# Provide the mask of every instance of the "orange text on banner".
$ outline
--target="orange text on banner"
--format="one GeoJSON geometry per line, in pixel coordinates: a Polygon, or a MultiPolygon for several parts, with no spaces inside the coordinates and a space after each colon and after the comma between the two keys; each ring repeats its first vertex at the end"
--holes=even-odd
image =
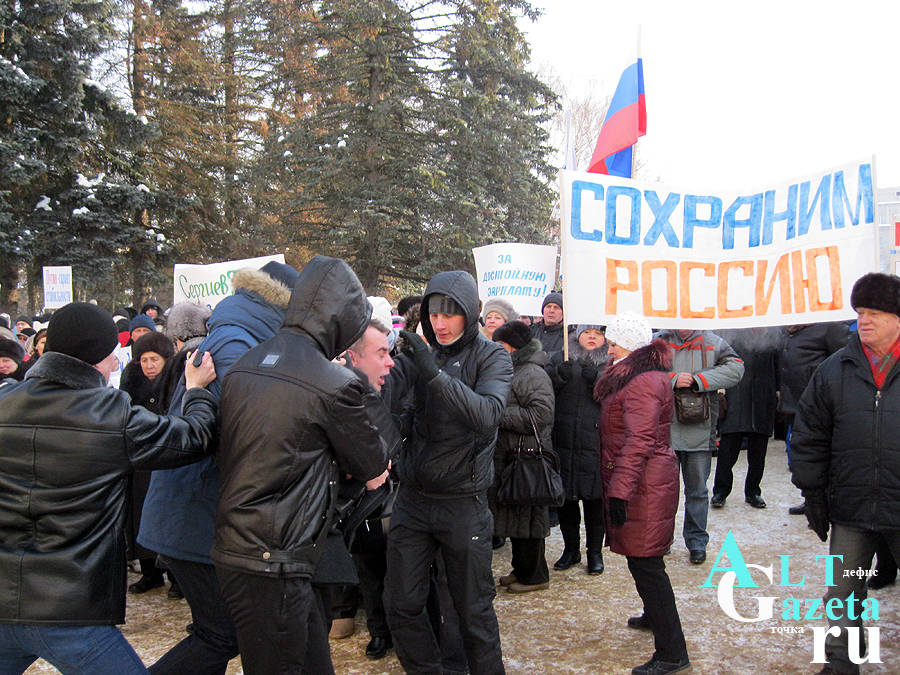
{"type": "Polygon", "coordinates": [[[843,308],[839,253],[837,245],[793,251],[780,256],[771,266],[767,259],[726,261],[718,263],[696,261],[638,260],[606,258],[606,288],[605,307],[607,315],[618,313],[620,300],[631,297],[624,294],[639,293],[643,316],[674,318],[730,318],[768,315],[772,312],[784,314],[837,310],[843,308]],[[697,306],[698,288],[715,286],[715,305],[697,306]],[[743,280],[741,301],[729,307],[729,285],[737,279],[743,280]],[[823,298],[825,291],[819,283],[819,269],[826,270],[831,294],[823,298]],[[653,284],[654,272],[665,279],[662,290],[657,287],[655,297],[653,284]],[[777,290],[779,305],[771,305],[777,290]]]}

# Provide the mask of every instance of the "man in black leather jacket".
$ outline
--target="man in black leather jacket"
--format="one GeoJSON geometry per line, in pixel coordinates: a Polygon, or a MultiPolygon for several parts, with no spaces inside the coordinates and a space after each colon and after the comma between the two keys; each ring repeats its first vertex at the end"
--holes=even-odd
{"type": "Polygon", "coordinates": [[[422,329],[433,351],[417,335],[403,331],[407,352],[399,356],[389,378],[392,395],[402,397],[412,389],[414,398],[412,428],[399,462],[400,486],[388,536],[388,568],[384,601],[398,656],[407,673],[442,673],[441,656],[426,610],[430,565],[440,551],[446,567],[450,593],[459,617],[470,673],[503,673],[498,625],[492,602],[495,592],[491,568],[493,519],[488,507],[486,493],[493,480],[493,455],[499,422],[504,411],[512,377],[512,363],[501,345],[488,341],[479,331],[477,290],[474,279],[465,271],[440,272],[428,283],[422,303],[422,329]]]}
{"type": "Polygon", "coordinates": [[[146,673],[140,659],[114,624],[124,624],[126,572],[124,524],[128,477],[136,469],[172,468],[202,459],[215,427],[215,400],[203,387],[216,377],[211,358],[205,354],[201,368],[186,365],[187,392],[181,418],[159,416],[132,404],[128,394],[107,386],[110,373],[119,366],[113,350],[118,343],[116,326],[108,312],[88,303],[72,303],[58,310],[49,323],[45,353],[20,384],[3,381],[0,389],[0,580],[0,673],[22,672],[40,656],[65,673],[146,673]]]}
{"type": "Polygon", "coordinates": [[[372,312],[359,281],[346,262],[317,255],[302,269],[278,334],[242,355],[224,378],[221,402],[221,432],[217,457],[221,478],[212,556],[225,600],[235,623],[244,671],[247,675],[287,672],[333,673],[326,630],[310,582],[320,552],[331,526],[339,476],[348,473],[374,490],[387,476],[388,452],[364,405],[369,387],[351,371],[331,361],[363,335],[372,312]]]}

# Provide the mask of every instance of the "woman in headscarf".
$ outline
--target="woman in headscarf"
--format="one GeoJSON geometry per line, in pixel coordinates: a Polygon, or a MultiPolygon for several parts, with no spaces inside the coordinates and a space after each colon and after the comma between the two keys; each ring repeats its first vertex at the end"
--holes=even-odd
{"type": "Polygon", "coordinates": [[[644,318],[632,313],[622,313],[607,327],[606,336],[613,362],[598,380],[593,393],[601,406],[600,423],[601,468],[608,517],[607,539],[612,551],[626,556],[628,567],[644,606],[643,621],[654,632],[655,652],[648,662],[631,670],[634,675],[659,675],[683,671],[691,666],[670,580],[665,570],[663,555],[672,543],[679,496],[679,472],[677,460],[670,443],[670,428],[673,416],[673,395],[669,370],[671,358],[668,348],[659,340],[653,341],[651,328],[644,318]]]}

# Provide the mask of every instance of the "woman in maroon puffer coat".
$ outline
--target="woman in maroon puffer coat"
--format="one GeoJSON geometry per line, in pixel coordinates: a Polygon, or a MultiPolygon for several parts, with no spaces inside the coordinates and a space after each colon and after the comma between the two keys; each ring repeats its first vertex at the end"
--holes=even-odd
{"type": "Polygon", "coordinates": [[[651,342],[652,331],[644,318],[624,312],[607,327],[606,336],[613,361],[597,382],[593,395],[600,404],[600,457],[607,516],[607,539],[612,551],[624,555],[644,606],[644,616],[629,619],[629,626],[653,629],[656,650],[649,662],[632,670],[635,675],[658,675],[682,671],[691,667],[670,581],[665,571],[663,556],[673,540],[675,520],[679,497],[679,471],[676,457],[670,445],[670,427],[673,416],[673,396],[669,370],[671,357],[667,346],[659,340],[651,342]]]}

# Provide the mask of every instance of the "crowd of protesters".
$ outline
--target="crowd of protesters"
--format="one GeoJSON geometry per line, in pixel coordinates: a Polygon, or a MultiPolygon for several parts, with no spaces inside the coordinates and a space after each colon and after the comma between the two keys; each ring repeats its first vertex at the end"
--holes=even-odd
{"type": "MultiPolygon", "coordinates": [[[[552,592],[544,540],[558,523],[565,547],[552,568],[566,570],[584,562],[587,575],[604,573],[603,547],[624,556],[645,610],[626,626],[653,631],[655,651],[635,675],[675,673],[691,666],[665,559],[675,546],[675,518],[684,485],[684,547],[693,565],[706,561],[708,509],[725,509],[741,449],[746,451],[745,503],[761,510],[767,442],[783,432],[793,477],[805,500],[790,513],[806,515],[812,529],[852,566],[878,564],[869,589],[895,582],[900,491],[900,385],[895,385],[900,355],[900,277],[869,273],[855,284],[851,299],[859,321],[771,328],[654,331],[644,317],[624,312],[608,325],[565,325],[562,293],[547,294],[540,317],[523,316],[506,300],[479,301],[475,280],[466,271],[444,271],[394,308],[386,298],[367,297],[353,270],[342,260],[317,256],[301,270],[276,262],[234,274],[234,293],[211,309],[184,302],[166,310],[155,300],[109,313],[93,304],[76,302],[40,317],[0,315],[0,599],[0,673],[20,673],[41,656],[65,673],[140,673],[148,670],[115,625],[124,623],[125,596],[160,589],[191,606],[191,632],[148,668],[151,673],[221,673],[238,653],[245,673],[333,673],[328,640],[351,635],[358,606],[364,606],[370,638],[364,656],[379,660],[393,648],[407,673],[503,673],[501,638],[493,603],[498,587],[509,593],[552,592]],[[524,452],[546,456],[560,476],[563,494],[556,504],[505,501],[502,485],[524,452]],[[510,541],[512,570],[494,580],[491,555],[510,541]],[[126,588],[127,563],[141,572],[126,588]],[[711,496],[708,488],[713,456],[717,458],[711,496]]],[[[826,643],[827,673],[859,673],[848,656],[848,628],[862,624],[844,621],[826,643]]],[[[865,594],[865,577],[831,590],[834,598],[865,594]]]]}

